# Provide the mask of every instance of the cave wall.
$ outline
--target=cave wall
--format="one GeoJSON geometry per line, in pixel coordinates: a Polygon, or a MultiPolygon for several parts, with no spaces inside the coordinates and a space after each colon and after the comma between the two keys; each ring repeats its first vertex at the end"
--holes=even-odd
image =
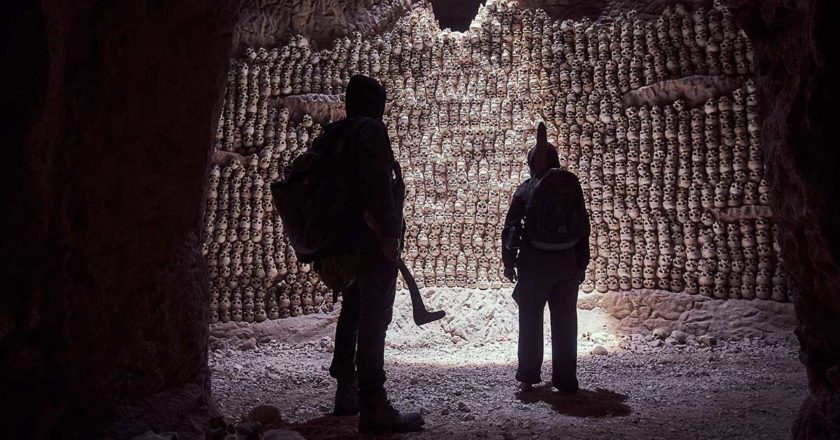
{"type": "Polygon", "coordinates": [[[648,289],[697,294],[722,300],[735,298],[788,301],[786,276],[781,263],[764,172],[750,42],[736,26],[727,8],[663,8],[659,15],[643,17],[631,10],[600,20],[555,20],[543,12],[519,9],[514,2],[495,1],[481,8],[476,28],[464,34],[440,31],[429,3],[417,6],[389,31],[373,35],[337,38],[329,48],[316,49],[302,34],[279,46],[247,47],[232,61],[216,138],[216,162],[209,178],[204,247],[211,273],[211,321],[255,321],[312,313],[331,308],[331,295],[308,265],[298,263],[273,211],[268,186],[319,133],[322,125],[337,116],[345,83],[356,72],[380,78],[390,95],[385,119],[395,151],[403,166],[408,190],[406,212],[408,228],[405,258],[421,286],[487,288],[509,286],[501,275],[499,235],[512,190],[527,176],[524,155],[533,138],[535,121],[546,120],[550,139],[559,149],[563,164],[581,177],[593,224],[592,259],[582,291],[603,293],[648,289]]]}
{"type": "Polygon", "coordinates": [[[245,0],[239,12],[239,19],[235,27],[233,45],[236,52],[248,46],[268,46],[282,44],[290,35],[304,35],[316,45],[327,44],[336,38],[346,36],[356,32],[366,35],[386,30],[404,13],[411,7],[416,0],[245,0]]]}
{"type": "Polygon", "coordinates": [[[763,116],[762,139],[771,187],[771,203],[779,229],[781,253],[787,263],[795,293],[793,297],[798,319],[797,333],[801,346],[800,357],[807,370],[811,395],[804,401],[793,429],[794,439],[840,438],[840,318],[840,204],[840,181],[836,177],[840,154],[833,137],[834,115],[840,96],[838,92],[838,53],[836,20],[839,12],[837,2],[810,0],[802,1],[731,2],[740,22],[754,43],[759,95],[763,116]]]}
{"type": "Polygon", "coordinates": [[[238,2],[137,2],[110,4],[78,1],[6,6],[4,53],[31,64],[16,70],[18,89],[3,100],[4,121],[13,123],[3,129],[4,164],[11,172],[2,193],[7,233],[0,250],[5,291],[0,313],[0,438],[127,438],[149,430],[181,432],[182,438],[201,438],[211,409],[207,363],[207,268],[200,251],[203,203],[212,135],[220,108],[238,2]]]}

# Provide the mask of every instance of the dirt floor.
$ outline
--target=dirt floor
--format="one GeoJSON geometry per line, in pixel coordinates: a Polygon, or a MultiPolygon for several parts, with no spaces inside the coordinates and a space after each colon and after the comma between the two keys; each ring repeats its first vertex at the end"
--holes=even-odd
{"type": "MultiPolygon", "coordinates": [[[[473,328],[486,338],[455,337],[449,332],[411,328],[399,314],[405,306],[398,305],[386,353],[387,389],[397,409],[422,411],[426,420],[426,430],[398,437],[411,439],[536,438],[599,439],[789,439],[790,426],[806,390],[806,377],[797,357],[798,348],[792,334],[785,332],[758,339],[724,340],[707,347],[709,341],[691,337],[684,342],[663,335],[622,335],[581,333],[578,377],[584,390],[578,396],[564,397],[552,393],[548,383],[528,393],[519,392],[513,376],[516,363],[516,330],[508,331],[513,313],[486,322],[491,329],[473,328]]],[[[357,417],[337,418],[330,416],[335,383],[326,372],[331,358],[335,314],[306,316],[248,326],[240,324],[211,329],[211,365],[213,392],[222,413],[238,419],[256,405],[271,404],[280,408],[286,421],[306,438],[356,438],[357,417]]],[[[543,379],[550,378],[550,350],[547,345],[543,379]]]]}

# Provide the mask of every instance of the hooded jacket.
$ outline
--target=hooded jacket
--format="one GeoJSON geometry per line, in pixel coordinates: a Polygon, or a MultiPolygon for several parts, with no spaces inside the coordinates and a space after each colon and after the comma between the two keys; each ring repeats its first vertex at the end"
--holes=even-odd
{"type": "MultiPolygon", "coordinates": [[[[504,266],[507,270],[516,266],[518,253],[521,245],[527,242],[527,232],[524,227],[524,221],[527,203],[534,187],[539,180],[549,169],[560,167],[559,157],[556,148],[547,141],[545,125],[541,122],[538,127],[537,144],[530,149],[527,156],[529,169],[531,177],[520,184],[513,195],[510,207],[507,213],[502,234],[502,257],[504,266]]],[[[590,232],[590,225],[587,217],[584,235],[571,250],[575,253],[575,258],[578,270],[585,270],[590,260],[589,238],[590,232]]]]}
{"type": "Polygon", "coordinates": [[[325,127],[323,136],[334,138],[335,142],[324,142],[328,145],[334,145],[341,141],[344,145],[343,162],[355,188],[358,218],[348,220],[348,235],[343,242],[343,247],[377,248],[378,238],[393,238],[402,241],[403,223],[403,208],[405,193],[400,166],[394,157],[385,125],[382,121],[386,99],[386,90],[376,79],[356,74],[349,80],[345,98],[346,117],[325,127]],[[374,235],[362,217],[364,212],[369,214],[378,229],[374,235]]]}

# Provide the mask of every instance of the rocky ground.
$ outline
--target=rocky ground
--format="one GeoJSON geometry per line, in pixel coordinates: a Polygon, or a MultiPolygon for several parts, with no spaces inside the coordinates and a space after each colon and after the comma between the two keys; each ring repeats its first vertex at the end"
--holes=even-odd
{"type": "MultiPolygon", "coordinates": [[[[422,410],[427,421],[425,431],[401,436],[407,438],[436,438],[713,439],[789,439],[789,428],[807,387],[804,371],[797,358],[798,348],[789,328],[757,338],[726,340],[659,331],[622,335],[597,326],[597,319],[583,315],[579,354],[579,378],[584,391],[573,397],[556,396],[546,384],[528,393],[519,392],[513,377],[516,361],[515,313],[506,306],[494,310],[487,304],[480,313],[466,301],[455,311],[452,304],[429,303],[431,308],[447,306],[449,320],[417,330],[406,316],[407,300],[398,299],[386,354],[387,388],[397,408],[422,410]],[[484,321],[453,325],[456,319],[468,315],[484,321]]],[[[239,419],[255,406],[269,404],[279,407],[288,426],[308,438],[356,438],[356,417],[338,419],[329,415],[335,386],[327,371],[331,356],[335,314],[299,317],[253,325],[227,324],[212,328],[210,363],[213,374],[213,392],[222,413],[239,419]]],[[[498,299],[484,291],[488,304],[503,304],[508,299],[499,294],[498,299]]],[[[550,363],[546,362],[542,376],[549,379],[550,363]]]]}

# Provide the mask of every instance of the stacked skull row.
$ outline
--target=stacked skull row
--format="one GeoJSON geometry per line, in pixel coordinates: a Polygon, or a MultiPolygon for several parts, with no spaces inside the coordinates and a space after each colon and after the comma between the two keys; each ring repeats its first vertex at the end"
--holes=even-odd
{"type": "Polygon", "coordinates": [[[280,47],[248,49],[231,64],[215,148],[242,156],[210,173],[205,251],[214,273],[214,301],[219,319],[252,319],[313,312],[332,297],[308,266],[298,263],[272,210],[268,186],[319,133],[322,127],[306,114],[301,122],[292,122],[280,98],[290,94],[341,93],[350,76],[359,72],[378,78],[389,91],[388,109],[384,118],[395,153],[403,167],[407,187],[405,259],[421,285],[492,288],[504,286],[500,272],[500,232],[512,191],[529,175],[524,158],[538,120],[547,122],[550,141],[557,146],[563,165],[580,176],[593,228],[590,243],[593,258],[582,290],[610,291],[649,288],[729,298],[787,299],[786,283],[775,240],[775,227],[767,215],[768,193],[761,154],[754,82],[745,76],[752,72],[750,41],[735,27],[728,11],[721,6],[689,12],[678,6],[649,21],[632,12],[593,22],[552,20],[541,11],[521,10],[506,0],[489,2],[480,11],[471,30],[462,34],[439,29],[427,4],[408,13],[391,31],[369,38],[354,35],[336,40],[332,48],[317,51],[300,35],[280,47]],[[624,92],[665,80],[715,74],[742,75],[743,85],[693,107],[682,101],[659,105],[624,106],[624,92]]]}
{"type": "Polygon", "coordinates": [[[264,133],[272,133],[266,138],[270,141],[258,153],[253,153],[240,159],[236,155],[224,165],[214,164],[210,172],[205,213],[205,225],[203,251],[210,269],[211,284],[211,317],[213,321],[258,321],[313,313],[318,310],[331,308],[332,300],[331,293],[307,264],[298,262],[293,249],[289,245],[279,218],[274,215],[269,183],[281,177],[281,171],[319,132],[320,126],[309,121],[296,125],[287,125],[288,115],[285,109],[272,109],[273,117],[266,120],[264,133]],[[275,149],[275,135],[282,139],[293,138],[283,150],[275,149]],[[301,143],[300,149],[296,145],[299,139],[301,143]]]}

